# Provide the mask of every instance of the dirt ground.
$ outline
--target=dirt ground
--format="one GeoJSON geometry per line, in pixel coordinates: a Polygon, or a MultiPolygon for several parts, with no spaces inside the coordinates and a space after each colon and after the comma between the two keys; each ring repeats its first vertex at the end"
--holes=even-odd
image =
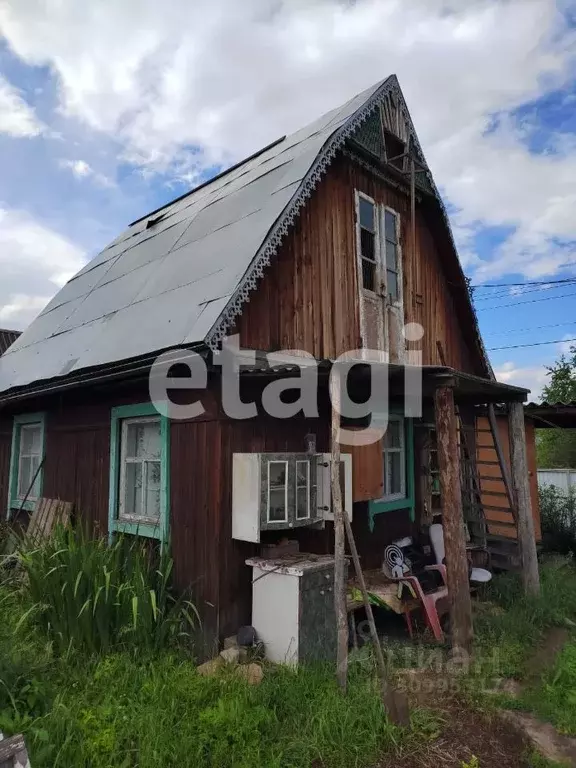
{"type": "Polygon", "coordinates": [[[440,728],[441,734],[432,741],[418,746],[408,754],[384,760],[377,768],[461,768],[462,762],[470,763],[473,757],[477,757],[480,768],[521,768],[527,766],[526,757],[530,750],[530,746],[521,734],[497,716],[489,716],[471,710],[454,700],[446,707],[437,711],[443,722],[440,728]]]}

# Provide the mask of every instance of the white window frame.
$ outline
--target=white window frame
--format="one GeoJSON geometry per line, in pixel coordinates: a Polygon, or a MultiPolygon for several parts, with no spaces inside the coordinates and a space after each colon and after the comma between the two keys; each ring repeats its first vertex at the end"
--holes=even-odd
{"type": "Polygon", "coordinates": [[[273,459],[268,461],[267,496],[266,519],[268,524],[279,524],[288,522],[288,497],[289,475],[289,464],[288,460],[273,459]],[[273,464],[284,464],[285,468],[285,472],[284,493],[285,497],[284,502],[284,518],[271,520],[270,516],[270,498],[271,490],[280,490],[280,487],[271,488],[271,484],[270,480],[271,476],[270,467],[273,464]]]}
{"type": "Polygon", "coordinates": [[[381,266],[383,270],[383,274],[382,279],[385,286],[385,297],[387,302],[392,306],[403,308],[403,258],[401,243],[401,218],[399,212],[389,206],[383,205],[381,215],[381,229],[383,233],[383,238],[382,245],[384,257],[381,261],[381,266]],[[398,299],[391,299],[388,289],[388,269],[386,257],[386,244],[387,240],[386,235],[385,220],[386,212],[393,215],[395,219],[396,242],[397,270],[398,299]]]}
{"type": "Polygon", "coordinates": [[[381,224],[380,207],[374,199],[359,190],[355,190],[356,224],[356,244],[357,260],[358,278],[360,290],[371,296],[380,296],[382,283],[381,268],[381,224]],[[361,242],[360,203],[361,198],[371,204],[374,208],[375,263],[374,282],[377,290],[372,290],[363,286],[363,260],[361,242]]]}
{"type": "Polygon", "coordinates": [[[310,461],[301,459],[295,461],[295,509],[294,513],[296,521],[309,520],[311,515],[310,503],[311,505],[310,470],[310,461]],[[307,514],[303,516],[298,516],[298,491],[304,489],[306,492],[306,504],[307,514]],[[305,471],[306,479],[303,485],[298,483],[298,471],[300,463],[305,466],[305,471]]]}
{"type": "Polygon", "coordinates": [[[388,466],[387,455],[391,453],[399,453],[401,457],[400,468],[400,480],[401,490],[396,493],[385,494],[377,501],[389,502],[401,500],[407,498],[407,487],[406,466],[407,462],[406,443],[406,422],[403,416],[396,414],[389,414],[388,418],[388,422],[398,422],[400,425],[399,433],[400,437],[400,446],[397,448],[388,448],[386,445],[386,435],[382,439],[382,453],[384,478],[384,486],[386,486],[388,474],[387,473],[388,466]]]}
{"type": "MultiPolygon", "coordinates": [[[[126,480],[126,466],[128,464],[142,464],[142,498],[141,503],[143,508],[147,487],[147,459],[127,458],[127,446],[128,430],[130,425],[141,423],[157,423],[160,435],[160,451],[162,453],[161,416],[124,417],[121,422],[120,458],[119,469],[120,480],[119,485],[118,519],[122,521],[153,525],[158,526],[162,518],[161,503],[158,517],[148,517],[144,515],[137,515],[125,512],[126,480]]],[[[162,459],[161,454],[158,460],[162,473],[162,459]]],[[[162,482],[159,489],[162,495],[162,482]]]]}

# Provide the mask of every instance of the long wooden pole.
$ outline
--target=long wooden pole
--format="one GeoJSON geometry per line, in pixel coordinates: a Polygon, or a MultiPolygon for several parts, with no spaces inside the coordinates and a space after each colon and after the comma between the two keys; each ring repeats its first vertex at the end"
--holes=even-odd
{"type": "Polygon", "coordinates": [[[523,404],[516,402],[509,405],[509,422],[512,482],[516,502],[518,535],[522,564],[522,578],[526,594],[538,595],[540,590],[540,585],[534,525],[531,506],[531,501],[527,460],[524,414],[523,404]]]}
{"type": "Polygon", "coordinates": [[[472,613],[462,503],[460,472],[460,456],[458,448],[456,416],[453,391],[451,387],[440,387],[435,392],[435,414],[437,434],[437,447],[442,508],[442,514],[450,610],[452,646],[470,652],[473,634],[472,625],[472,613]]]}
{"type": "Polygon", "coordinates": [[[345,531],[342,500],[342,492],[340,482],[340,445],[339,440],[341,395],[340,390],[340,378],[334,367],[330,380],[330,391],[332,407],[331,430],[331,456],[330,469],[332,504],[334,515],[334,595],[337,626],[337,679],[340,687],[345,693],[347,684],[348,650],[348,629],[346,599],[346,577],[347,567],[345,555],[345,531]]]}

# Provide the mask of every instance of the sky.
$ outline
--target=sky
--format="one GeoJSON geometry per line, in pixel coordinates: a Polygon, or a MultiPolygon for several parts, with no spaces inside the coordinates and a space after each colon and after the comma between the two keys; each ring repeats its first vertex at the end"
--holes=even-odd
{"type": "Polygon", "coordinates": [[[576,339],[576,283],[522,286],[525,282],[576,278],[576,0],[263,0],[162,0],[89,0],[0,0],[0,327],[23,329],[67,280],[131,222],[260,147],[300,127],[391,73],[397,73],[431,171],[449,210],[462,264],[473,285],[481,330],[488,349],[550,341],[558,343],[489,351],[498,379],[530,388],[535,399],[546,382],[546,368],[576,339]]]}

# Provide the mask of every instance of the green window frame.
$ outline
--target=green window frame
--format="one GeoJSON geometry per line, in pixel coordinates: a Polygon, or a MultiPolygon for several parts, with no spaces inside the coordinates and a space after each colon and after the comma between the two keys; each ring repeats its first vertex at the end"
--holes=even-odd
{"type": "MultiPolygon", "coordinates": [[[[405,469],[405,481],[406,493],[405,497],[389,501],[381,500],[369,501],[369,528],[372,533],[375,526],[375,516],[382,513],[406,509],[410,514],[410,520],[413,522],[415,518],[415,489],[414,466],[414,438],[413,419],[409,418],[405,418],[403,414],[395,411],[393,415],[402,417],[404,424],[405,469]]],[[[383,463],[384,461],[384,451],[383,453],[383,463]]]]}
{"type": "Polygon", "coordinates": [[[30,512],[34,509],[37,499],[42,496],[44,471],[45,445],[45,412],[18,415],[14,416],[12,436],[9,482],[7,519],[11,518],[12,509],[24,509],[30,512]],[[23,429],[31,425],[40,425],[41,432],[40,443],[40,468],[38,472],[38,496],[30,497],[24,502],[25,493],[19,494],[21,437],[23,429]]]}
{"type": "Polygon", "coordinates": [[[108,531],[110,539],[118,532],[158,539],[163,545],[169,541],[170,460],[170,423],[168,418],[159,414],[155,407],[150,403],[144,403],[111,408],[110,474],[108,531]],[[120,515],[120,496],[121,474],[124,470],[122,452],[122,435],[123,425],[131,420],[140,419],[150,416],[159,421],[161,449],[160,454],[160,505],[158,522],[153,524],[133,520],[123,519],[120,515]]]}

